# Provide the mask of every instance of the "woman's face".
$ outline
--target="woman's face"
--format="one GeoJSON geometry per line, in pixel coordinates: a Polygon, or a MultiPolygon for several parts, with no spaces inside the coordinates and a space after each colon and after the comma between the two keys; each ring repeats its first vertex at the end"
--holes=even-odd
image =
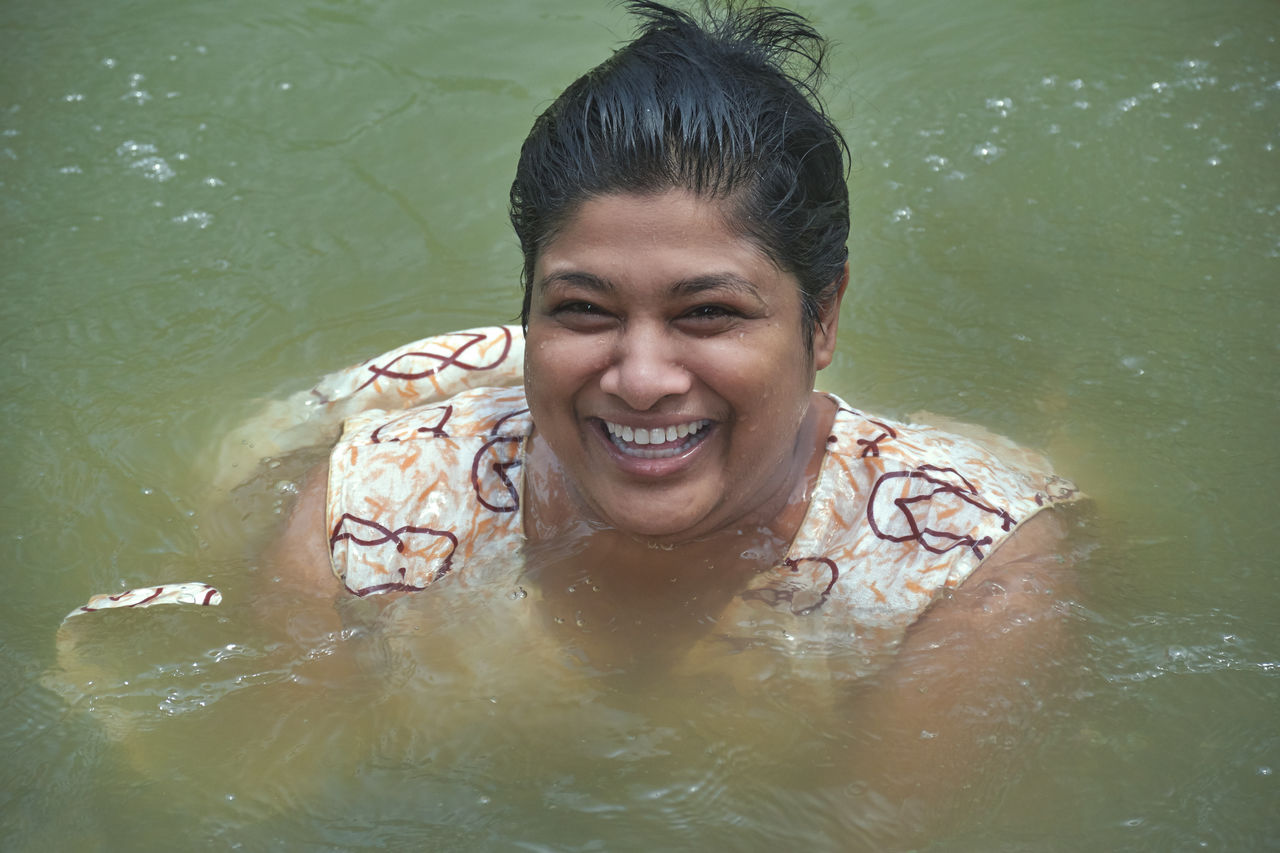
{"type": "Polygon", "coordinates": [[[684,190],[644,195],[612,194],[586,201],[538,257],[534,270],[525,367],[527,394],[537,436],[554,453],[585,510],[619,530],[666,541],[684,541],[744,523],[771,521],[759,516],[784,503],[803,476],[814,447],[800,439],[811,409],[814,372],[829,363],[834,345],[838,299],[817,329],[812,359],[804,344],[798,283],[722,220],[718,205],[684,190]]]}

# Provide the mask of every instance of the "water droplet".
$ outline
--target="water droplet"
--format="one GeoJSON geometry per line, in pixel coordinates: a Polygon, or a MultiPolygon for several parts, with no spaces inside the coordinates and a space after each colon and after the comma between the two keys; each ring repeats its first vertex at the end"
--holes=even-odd
{"type": "Polygon", "coordinates": [[[527,591],[522,587],[516,587],[518,588],[510,593],[510,598],[513,600],[519,600],[527,597],[527,591]]]}
{"type": "Polygon", "coordinates": [[[987,109],[992,110],[1002,117],[1007,117],[1013,108],[1013,99],[1005,97],[991,98],[986,99],[986,105],[987,109]]]}
{"type": "Polygon", "coordinates": [[[913,212],[910,207],[904,207],[894,210],[891,215],[891,222],[896,223],[904,221],[909,221],[912,217],[913,212]]]}
{"type": "Polygon", "coordinates": [[[175,223],[182,224],[195,224],[198,228],[203,229],[207,228],[212,223],[213,219],[212,215],[203,211],[189,210],[171,220],[175,223]]]}
{"type": "Polygon", "coordinates": [[[974,156],[986,163],[991,163],[1003,155],[1004,150],[990,141],[977,144],[972,152],[974,156]]]}
{"type": "Polygon", "coordinates": [[[157,153],[157,149],[155,145],[150,143],[142,143],[131,140],[126,140],[117,147],[116,152],[117,156],[129,156],[141,154],[153,154],[157,153]]]}
{"type": "Polygon", "coordinates": [[[130,168],[141,172],[144,178],[161,182],[169,180],[177,174],[163,158],[153,156],[140,159],[130,164],[130,168]]]}
{"type": "Polygon", "coordinates": [[[152,495],[155,491],[149,487],[145,487],[140,490],[143,495],[152,495]]]}
{"type": "Polygon", "coordinates": [[[932,172],[938,172],[945,168],[949,165],[949,159],[943,156],[934,154],[930,154],[923,159],[932,172]]]}

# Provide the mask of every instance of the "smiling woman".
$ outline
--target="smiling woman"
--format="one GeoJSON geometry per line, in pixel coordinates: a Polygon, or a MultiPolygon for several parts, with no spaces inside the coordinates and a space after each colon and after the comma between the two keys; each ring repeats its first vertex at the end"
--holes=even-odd
{"type": "MultiPolygon", "coordinates": [[[[1052,553],[1053,522],[1038,512],[1077,494],[1044,460],[988,433],[969,437],[867,415],[834,395],[814,391],[816,374],[832,362],[849,271],[845,246],[849,225],[843,141],[815,99],[824,43],[798,15],[774,8],[731,8],[704,23],[655,3],[633,2],[643,24],[638,38],[570,86],[539,119],[525,143],[511,196],[511,216],[524,253],[524,327],[475,330],[419,341],[335,376],[245,428],[227,446],[273,453],[314,443],[343,423],[328,463],[310,476],[271,557],[291,589],[329,605],[336,595],[488,589],[495,600],[523,602],[506,626],[519,648],[574,646],[589,665],[675,678],[727,672],[747,690],[771,689],[762,673],[784,670],[815,678],[825,699],[840,702],[843,688],[905,665],[940,674],[927,703],[908,679],[890,684],[864,705],[896,722],[937,713],[937,702],[954,702],[983,664],[972,657],[977,643],[1009,643],[1009,626],[1040,625],[1037,643],[1053,632],[1049,615],[1069,585],[1052,553]],[[574,591],[586,586],[598,594],[585,603],[574,591]]],[[[893,776],[904,787],[918,782],[898,751],[893,776]]],[[[169,600],[158,594],[118,600],[148,604],[169,600]]],[[[986,657],[1026,664],[1026,654],[986,657]]]]}
{"type": "MultiPolygon", "coordinates": [[[[752,241],[726,225],[718,204],[681,189],[650,195],[609,195],[590,199],[540,254],[535,266],[526,366],[528,402],[537,431],[529,453],[532,469],[545,472],[554,501],[535,491],[531,509],[539,518],[557,514],[556,504],[576,503],[610,527],[677,544],[745,526],[771,531],[794,500],[812,460],[820,459],[835,405],[812,394],[814,372],[831,362],[840,294],[825,304],[813,351],[804,346],[801,302],[795,277],[779,268],[752,241]]],[[[777,531],[778,540],[789,540],[789,531],[777,531]]]]}
{"type": "MultiPolygon", "coordinates": [[[[732,9],[701,26],[688,16],[654,4],[633,3],[644,22],[640,37],[569,87],[537,121],[523,147],[510,212],[525,255],[525,327],[423,344],[377,359],[358,394],[319,392],[331,419],[363,406],[373,409],[347,422],[326,475],[311,478],[286,539],[287,552],[315,588],[325,588],[316,568],[330,562],[347,589],[357,593],[420,588],[451,574],[457,583],[513,565],[552,599],[561,579],[596,575],[634,610],[697,600],[700,625],[718,624],[716,636],[750,635],[755,610],[781,609],[799,621],[789,627],[820,644],[870,626],[902,632],[946,591],[959,585],[1030,516],[1075,492],[1040,459],[994,437],[986,442],[869,417],[836,397],[814,391],[815,374],[831,362],[847,275],[848,208],[842,139],[820,109],[812,88],[821,74],[822,41],[798,15],[774,8],[732,9]],[[402,359],[443,348],[416,372],[402,359]],[[524,369],[514,369],[524,332],[524,369]]],[[[630,614],[609,612],[597,620],[618,625],[630,614]]],[[[668,635],[659,645],[680,658],[668,635]]]]}

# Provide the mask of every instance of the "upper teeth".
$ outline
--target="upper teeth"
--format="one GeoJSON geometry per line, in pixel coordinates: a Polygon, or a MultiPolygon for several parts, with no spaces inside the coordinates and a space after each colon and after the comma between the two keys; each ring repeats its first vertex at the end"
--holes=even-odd
{"type": "Polygon", "coordinates": [[[604,422],[609,433],[614,436],[626,442],[633,442],[638,445],[660,444],[668,442],[672,442],[696,433],[701,429],[709,424],[709,420],[704,419],[662,428],[635,428],[608,421],[604,422]]]}

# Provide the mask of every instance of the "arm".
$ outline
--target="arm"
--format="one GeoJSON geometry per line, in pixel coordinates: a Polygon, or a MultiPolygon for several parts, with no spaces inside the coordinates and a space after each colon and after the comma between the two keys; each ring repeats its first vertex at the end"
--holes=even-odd
{"type": "Polygon", "coordinates": [[[964,797],[962,790],[1025,748],[1046,687],[1062,679],[1057,667],[1068,652],[1067,603],[1075,592],[1071,563],[1058,554],[1065,528],[1060,512],[1042,511],[1022,524],[961,586],[926,612],[910,630],[892,664],[858,692],[848,717],[866,735],[867,747],[856,759],[859,781],[891,804],[901,828],[924,814],[936,815],[943,806],[960,807],[964,797]]]}
{"type": "Polygon", "coordinates": [[[486,386],[507,387],[521,383],[524,346],[523,332],[519,326],[495,326],[467,330],[425,338],[393,349],[369,361],[329,374],[309,390],[296,393],[285,400],[270,400],[253,416],[227,434],[211,457],[216,467],[209,474],[217,489],[230,490],[252,476],[264,458],[284,455],[297,449],[331,443],[341,430],[342,420],[370,409],[396,411],[444,399],[471,388],[486,386]]]}
{"type": "Polygon", "coordinates": [[[294,595],[331,599],[341,592],[341,586],[330,568],[325,517],[329,464],[326,460],[309,472],[300,487],[298,496],[284,529],[268,548],[264,556],[283,588],[294,595]]]}

